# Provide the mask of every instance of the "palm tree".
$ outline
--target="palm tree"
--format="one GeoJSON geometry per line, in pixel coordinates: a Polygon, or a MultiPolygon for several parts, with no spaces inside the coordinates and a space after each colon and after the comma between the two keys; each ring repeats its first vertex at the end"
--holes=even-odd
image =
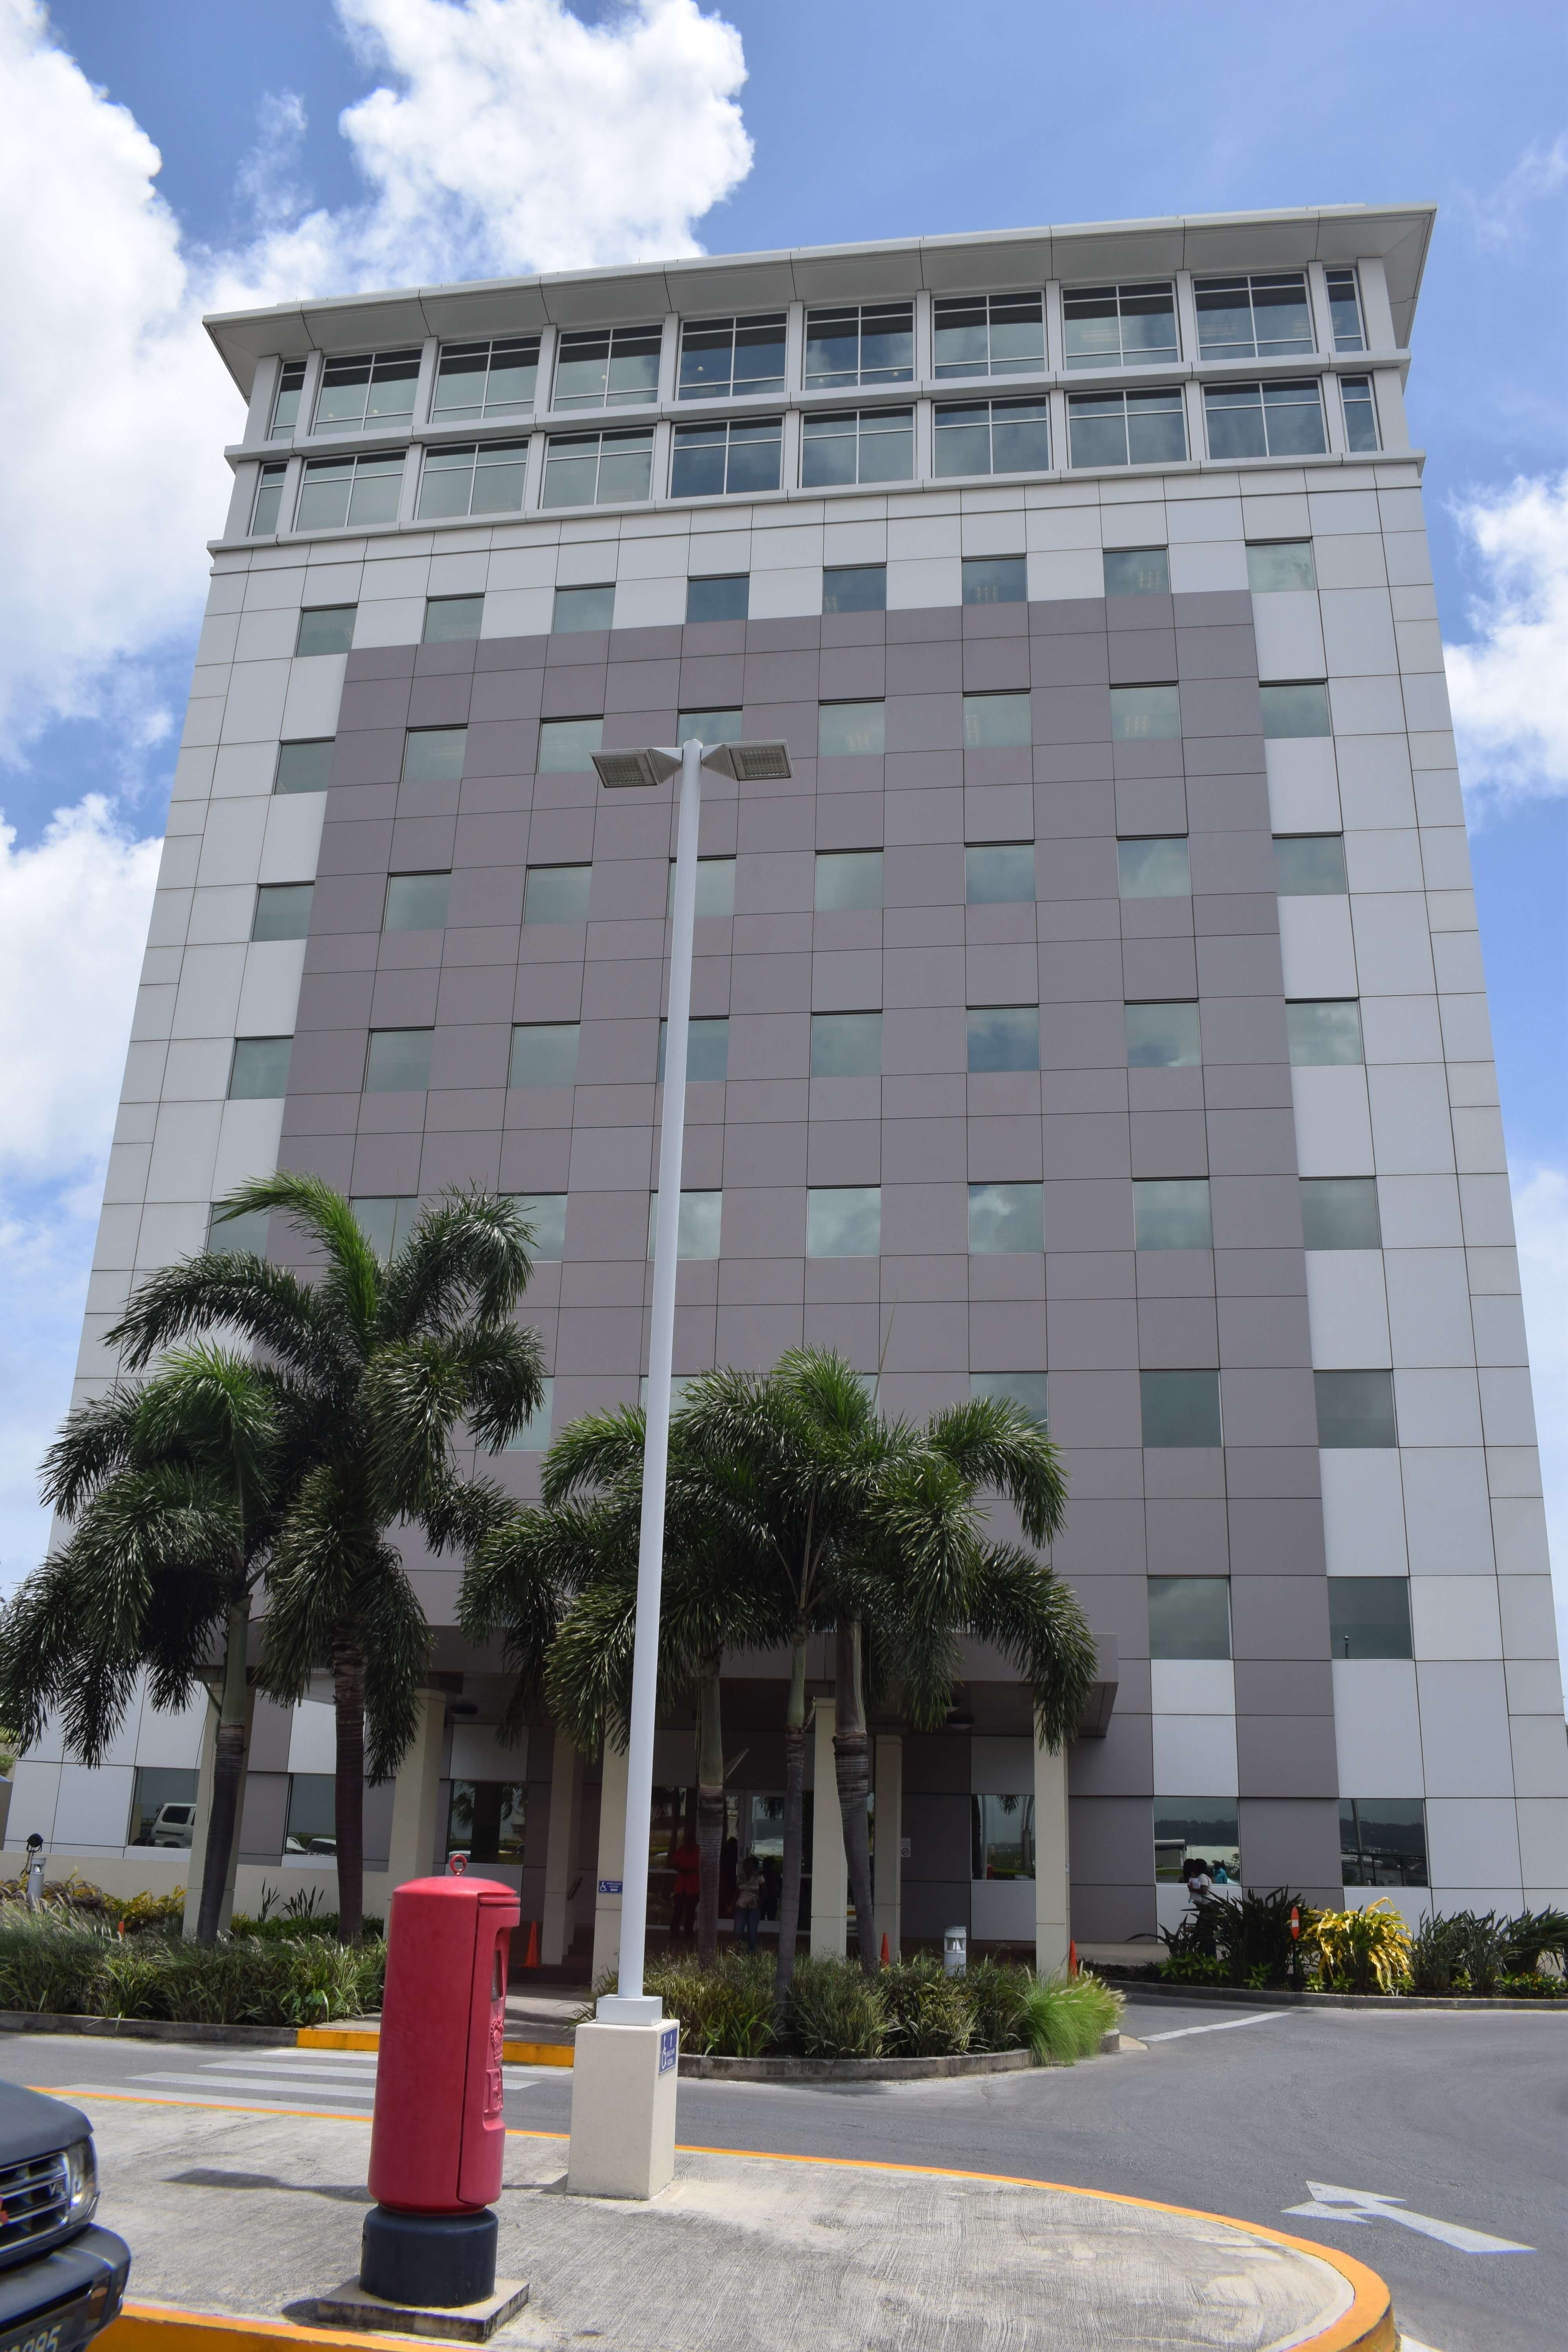
{"type": "Polygon", "coordinates": [[[1015,1506],[1029,1545],[1043,1544],[1060,1527],[1067,1496],[1055,1450],[1037,1423],[1011,1402],[975,1399],[919,1424],[880,1418],[860,1376],[836,1353],[808,1349],[790,1351],[767,1376],[715,1372],[688,1389],[680,1415],[685,1477],[721,1479],[726,1493],[748,1497],[753,1540],[790,1597],[791,1678],[785,1736],[786,1777],[778,1976],[780,2000],[787,1994],[798,1927],[803,1839],[806,1643],[814,1629],[836,1628],[836,1777],[863,1966],[876,1969],[868,1820],[869,1761],[864,1707],[865,1639],[869,1632],[879,1682],[897,1689],[918,1727],[936,1728],[950,1711],[961,1633],[992,1640],[1024,1675],[1037,1709],[1041,1735],[1054,1749],[1076,1728],[1093,1676],[1094,1646],[1077,1601],[1031,1549],[987,1538],[985,1494],[1001,1494],[1015,1506]]]}
{"type": "MultiPolygon", "coordinates": [[[[502,1632],[508,1663],[519,1677],[511,1706],[521,1714],[528,1696],[542,1685],[552,1716],[586,1753],[608,1738],[623,1748],[628,1737],[646,1423],[640,1407],[583,1417],[562,1433],[544,1458],[542,1507],[520,1514],[480,1543],[466,1580],[459,1621],[472,1641],[502,1632]]],[[[680,1415],[671,1424],[659,1636],[659,1683],[667,1700],[698,1691],[699,1955],[710,1959],[716,1954],[724,1778],[721,1667],[726,1647],[775,1644],[788,1631],[776,1584],[760,1560],[744,1497],[721,1479],[683,1477],[680,1415]]]]}
{"type": "Polygon", "coordinates": [[[321,1255],[322,1268],[310,1279],[250,1254],[206,1253],[152,1276],[108,1337],[135,1370],[194,1333],[232,1330],[258,1350],[285,1412],[310,1433],[310,1455],[291,1486],[274,1541],[259,1681],[279,1700],[297,1702],[323,1666],[331,1672],[336,1723],[335,1813],[341,1938],[358,1942],[363,1913],[364,1777],[390,1778],[414,1738],[417,1692],[429,1663],[429,1628],[393,1536],[401,1525],[415,1525],[433,1549],[470,1549],[510,1507],[496,1487],[458,1467],[458,1437],[493,1454],[519,1433],[544,1397],[540,1339],[513,1318],[531,1270],[528,1227],[510,1201],[476,1192],[450,1192],[420,1216],[404,1244],[384,1265],[361,1232],[348,1200],[315,1177],[283,1174],[241,1186],[222,1204],[226,1213],[281,1213],[321,1255]]]}
{"type": "Polygon", "coordinates": [[[73,1410],[45,1461],[43,1499],[73,1525],[68,1539],[21,1587],[0,1620],[0,1710],[26,1744],[38,1738],[50,1708],[59,1708],[66,1743],[89,1765],[98,1763],[121,1726],[139,1675],[145,1670],[154,1706],[183,1708],[216,1651],[218,1724],[196,1935],[210,1944],[218,1930],[240,1808],[245,1767],[248,1626],[253,1597],[277,1532],[279,1501],[301,1448],[267,1375],[253,1365],[217,1348],[195,1348],[169,1356],[157,1376],[141,1386],[122,1385],[73,1410]]]}

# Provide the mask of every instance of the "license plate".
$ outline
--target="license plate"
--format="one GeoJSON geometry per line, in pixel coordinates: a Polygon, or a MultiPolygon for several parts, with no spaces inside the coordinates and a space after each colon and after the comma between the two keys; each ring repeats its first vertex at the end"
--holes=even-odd
{"type": "MultiPolygon", "coordinates": [[[[75,2352],[103,2323],[89,2316],[96,2294],[89,2291],[64,2308],[58,2308],[24,2326],[0,2335],[0,2352],[75,2352]]],[[[102,2312],[104,2305],[100,2301],[97,2307],[102,2312]]]]}

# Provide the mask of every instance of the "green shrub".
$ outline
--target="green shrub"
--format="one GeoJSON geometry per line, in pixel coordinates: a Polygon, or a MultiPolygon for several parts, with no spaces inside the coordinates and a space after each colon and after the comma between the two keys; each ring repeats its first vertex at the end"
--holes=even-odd
{"type": "Polygon", "coordinates": [[[806,2057],[827,2059],[873,2057],[881,2054],[887,2039],[887,2016],[876,1980],[867,1977],[858,1963],[840,1958],[805,1956],[795,1962],[785,2023],[791,2042],[806,2057]]]}
{"type": "Polygon", "coordinates": [[[645,1971],[645,1990],[661,1997],[668,2012],[681,2021],[681,2048],[704,2055],[756,2056],[767,2049],[776,2037],[773,1961],[763,1956],[728,1951],[711,1968],[705,1968],[691,1955],[659,1960],[645,1971]]]}
{"type": "Polygon", "coordinates": [[[1036,1981],[1032,1969],[1019,1964],[986,1958],[970,1967],[962,1980],[972,2015],[971,2050],[977,2052],[999,2052],[1026,2046],[1021,2018],[1023,2001],[1036,1981]]]}
{"type": "Polygon", "coordinates": [[[7,1906],[0,1914],[0,2007],[62,2014],[89,2014],[173,2021],[299,2026],[359,2016],[381,2005],[386,1949],[380,1942],[348,1948],[320,1934],[279,1941],[237,1936],[207,1948],[144,1931],[133,1940],[55,1915],[31,1916],[7,1906]]]}
{"type": "Polygon", "coordinates": [[[1173,1946],[1161,1970],[1162,1977],[1165,1981],[1179,1984],[1226,1985],[1232,1980],[1228,1962],[1215,1955],[1187,1948],[1177,1948],[1173,1946]]]}
{"type": "Polygon", "coordinates": [[[1086,1969],[1075,1976],[1035,1980],[1023,1999],[1019,2016],[1025,2037],[1037,2063],[1070,2063],[1098,2053],[1104,2032],[1119,2027],[1123,2007],[1121,1997],[1086,1969]]]}
{"type": "Polygon", "coordinates": [[[1496,1987],[1499,1994],[1509,1999],[1531,1999],[1552,2000],[1568,1998],[1568,1979],[1537,1970],[1533,1970],[1515,1975],[1505,1975],[1496,1987]]]}
{"type": "Polygon", "coordinates": [[[889,1966],[880,1971],[877,1983],[887,2017],[886,2050],[889,2055],[907,2057],[941,2056],[963,2053],[970,2047],[973,2031],[973,2006],[964,1979],[946,1976],[942,1963],[927,1954],[889,1966]]]}
{"type": "Polygon", "coordinates": [[[1560,1970],[1568,1969],[1568,1912],[1550,1907],[1536,1913],[1528,1909],[1502,1924],[1507,1969],[1510,1975],[1524,1975],[1537,1969],[1542,1958],[1554,1959],[1560,1970]]]}

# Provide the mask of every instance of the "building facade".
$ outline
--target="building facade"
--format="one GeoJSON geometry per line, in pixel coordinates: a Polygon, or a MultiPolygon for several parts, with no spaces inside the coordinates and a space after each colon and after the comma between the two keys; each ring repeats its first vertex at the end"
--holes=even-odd
{"type": "MultiPolygon", "coordinates": [[[[636,1395],[646,1361],[672,794],[599,793],[590,752],[700,734],[784,738],[791,781],[741,789],[710,776],[703,811],[675,1372],[766,1364],[802,1340],[837,1346],[905,1412],[999,1389],[1049,1419],[1072,1496],[1056,1557],[1101,1640],[1101,1685],[1070,1758],[1071,1931],[1090,1946],[1146,1937],[1182,1908],[1186,1862],[1320,1900],[1518,1908],[1568,1887],[1568,1763],[1508,1179],[1420,486],[1402,396],[1431,209],[1410,205],[1173,220],[737,257],[352,299],[209,321],[247,409],[194,680],[95,1261],[78,1393],[113,1378],[101,1336],[140,1276],[206,1242],[213,1201],[276,1165],[327,1176],[388,1244],[444,1186],[478,1181],[530,1202],[541,1260],[525,1307],[550,1350],[550,1404],[498,1475],[526,1496],[552,1426],[636,1395]]],[[[496,1744],[502,1680],[455,1632],[456,1568],[416,1561],[440,1669],[404,1775],[369,1802],[373,1896],[458,1845],[516,1873],[552,1948],[592,1923],[598,1859],[613,1855],[616,1778],[536,1726],[522,1750],[496,1744]]],[[[921,1939],[962,1921],[980,1941],[1064,1937],[1058,1800],[1006,1667],[973,1651],[951,1728],[924,1738],[878,1715],[878,1924],[921,1939]]],[[[37,1827],[64,1865],[128,1886],[191,1868],[161,1809],[196,1799],[201,1720],[144,1714],[96,1773],[44,1748],[19,1765],[8,1843],[37,1827]]],[[[330,1865],[331,1711],[258,1706],[241,1844],[241,1897],[330,1865]]],[[[783,1662],[728,1664],[736,1838],[767,1847],[782,1784],[783,1662]]],[[[819,1821],[813,1841],[814,1937],[843,1938],[842,1868],[819,1821]]],[[[692,1780],[689,1727],[660,1730],[660,1787],[692,1780]]],[[[827,1655],[816,1660],[818,1761],[833,1719],[827,1655]]]]}

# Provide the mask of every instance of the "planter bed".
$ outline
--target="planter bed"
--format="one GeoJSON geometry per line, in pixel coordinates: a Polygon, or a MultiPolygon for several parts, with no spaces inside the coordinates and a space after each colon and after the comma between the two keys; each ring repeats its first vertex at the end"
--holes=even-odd
{"type": "Polygon", "coordinates": [[[1099,1973],[1134,1999],[1260,2007],[1353,2009],[1518,2013],[1559,2011],[1568,2017],[1568,1998],[1549,1996],[1518,1999],[1495,1996],[1343,1993],[1310,1990],[1296,1992],[1284,1989],[1227,1988],[1208,1984],[1181,1985],[1142,1978],[1107,1967],[1099,1973]]]}
{"type": "MultiPolygon", "coordinates": [[[[1037,2063],[1026,2050],[907,2058],[889,2057],[831,2060],[788,2056],[742,2058],[682,2053],[679,2063],[680,2075],[710,2080],[776,2082],[901,2082],[991,2074],[1026,2070],[1037,2063]]],[[[1121,2049],[1121,2033],[1114,2030],[1102,2036],[1100,2054],[1114,2054],[1121,2049]]]]}

